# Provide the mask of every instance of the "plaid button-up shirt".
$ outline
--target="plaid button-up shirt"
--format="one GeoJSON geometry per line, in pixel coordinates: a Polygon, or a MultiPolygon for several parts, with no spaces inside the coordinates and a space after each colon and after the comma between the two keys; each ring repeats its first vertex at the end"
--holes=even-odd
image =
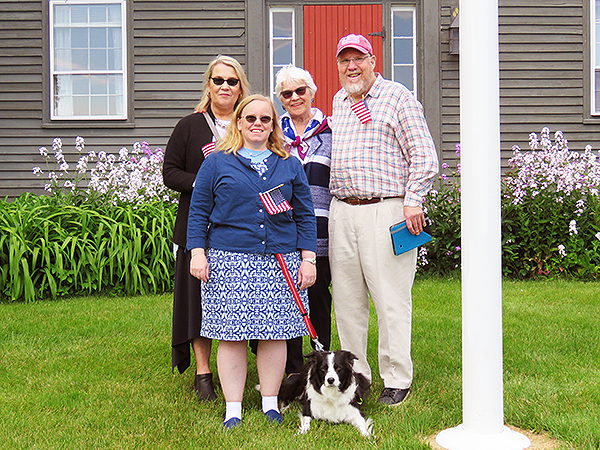
{"type": "Polygon", "coordinates": [[[333,133],[330,187],[331,193],[338,198],[404,197],[404,206],[421,206],[425,196],[432,185],[433,179],[438,171],[438,156],[420,104],[405,86],[385,79],[378,73],[376,80],[365,97],[366,104],[370,112],[372,120],[362,124],[358,117],[350,108],[353,101],[343,88],[334,96],[331,126],[333,133]]]}

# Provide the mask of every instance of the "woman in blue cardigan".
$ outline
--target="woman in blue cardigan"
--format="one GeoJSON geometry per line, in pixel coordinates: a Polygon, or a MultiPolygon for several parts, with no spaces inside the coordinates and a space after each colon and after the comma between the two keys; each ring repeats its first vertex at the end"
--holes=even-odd
{"type": "Polygon", "coordinates": [[[187,246],[192,255],[190,273],[202,281],[202,321],[200,335],[207,338],[219,340],[217,362],[220,380],[226,402],[225,427],[230,428],[241,424],[241,404],[246,380],[248,340],[258,340],[257,363],[264,413],[269,421],[281,423],[282,418],[277,405],[277,396],[284,372],[286,359],[286,340],[307,334],[303,319],[276,259],[276,254],[282,254],[300,289],[300,294],[304,307],[308,310],[307,288],[314,284],[316,277],[316,221],[307,178],[300,162],[284,150],[282,133],[271,99],[257,95],[244,99],[236,109],[226,136],[201,167],[197,175],[189,212],[187,246]]]}

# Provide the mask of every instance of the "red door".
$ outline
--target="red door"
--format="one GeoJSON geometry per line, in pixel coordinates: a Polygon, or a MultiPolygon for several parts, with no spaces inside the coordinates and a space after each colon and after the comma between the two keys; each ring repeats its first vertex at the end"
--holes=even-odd
{"type": "Polygon", "coordinates": [[[374,52],[378,59],[376,63],[381,64],[383,55],[382,53],[383,45],[381,37],[369,36],[369,33],[378,33],[383,29],[382,4],[362,5],[304,5],[304,68],[310,72],[318,88],[315,98],[314,106],[320,108],[327,116],[332,114],[332,100],[334,95],[340,88],[336,59],[336,47],[340,38],[350,33],[361,34],[368,38],[373,46],[374,52]]]}

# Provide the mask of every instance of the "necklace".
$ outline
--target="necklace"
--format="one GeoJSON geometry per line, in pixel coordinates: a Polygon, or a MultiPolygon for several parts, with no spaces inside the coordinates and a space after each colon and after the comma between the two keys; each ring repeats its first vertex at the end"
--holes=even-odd
{"type": "Polygon", "coordinates": [[[246,149],[248,153],[251,157],[256,157],[260,155],[264,152],[264,150],[256,151],[251,150],[247,148],[246,149]]]}
{"type": "Polygon", "coordinates": [[[224,129],[226,129],[228,126],[230,122],[231,121],[224,121],[219,119],[215,117],[215,123],[220,127],[224,129]]]}

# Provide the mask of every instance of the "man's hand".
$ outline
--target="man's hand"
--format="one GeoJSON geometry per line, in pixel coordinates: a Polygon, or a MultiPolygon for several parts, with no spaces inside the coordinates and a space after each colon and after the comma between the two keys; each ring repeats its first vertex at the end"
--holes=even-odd
{"type": "Polygon", "coordinates": [[[404,206],[404,213],[407,226],[408,230],[414,235],[419,235],[423,230],[426,225],[425,217],[423,211],[422,207],[416,207],[404,206]]]}

